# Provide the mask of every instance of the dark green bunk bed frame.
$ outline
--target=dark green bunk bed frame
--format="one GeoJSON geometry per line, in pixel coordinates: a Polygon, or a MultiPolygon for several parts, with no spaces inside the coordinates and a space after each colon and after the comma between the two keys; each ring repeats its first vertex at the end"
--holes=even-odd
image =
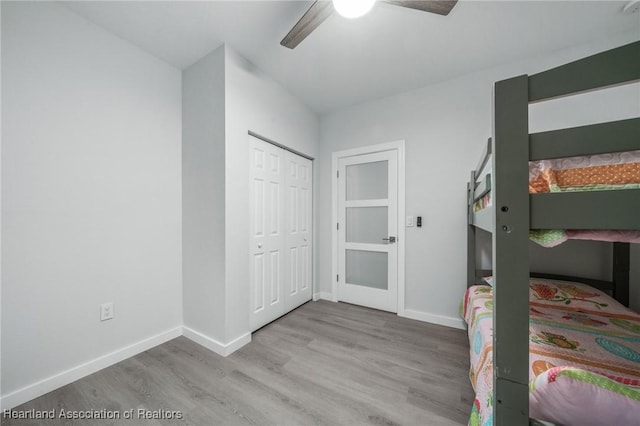
{"type": "MultiPolygon", "coordinates": [[[[529,134],[527,106],[531,103],[640,80],[640,42],[635,42],[530,76],[524,75],[495,83],[494,94],[493,135],[477,168],[472,172],[468,188],[468,285],[473,285],[482,274],[476,267],[475,231],[480,228],[492,233],[494,294],[493,337],[494,363],[494,424],[500,426],[529,425],[528,395],[529,325],[529,280],[530,274],[529,261],[529,229],[640,230],[640,189],[613,191],[528,194],[528,161],[626,151],[640,149],[640,118],[631,119],[533,134],[529,134]],[[493,205],[475,214],[472,204],[490,190],[493,205]],[[491,176],[480,176],[490,157],[492,164],[491,176]]],[[[587,280],[581,278],[542,274],[538,276],[582,281],[611,292],[615,298],[629,306],[629,243],[613,243],[613,281],[587,280]]]]}

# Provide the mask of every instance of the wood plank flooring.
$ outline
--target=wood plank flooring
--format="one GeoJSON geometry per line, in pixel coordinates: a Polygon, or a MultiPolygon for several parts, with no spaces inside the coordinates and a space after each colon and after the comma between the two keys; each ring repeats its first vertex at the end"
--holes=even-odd
{"type": "Polygon", "coordinates": [[[418,425],[423,426],[467,425],[474,394],[468,380],[469,352],[468,340],[464,331],[401,318],[393,314],[347,304],[320,301],[310,302],[254,333],[252,342],[224,359],[182,336],[20,406],[15,411],[55,409],[57,418],[61,409],[70,412],[118,412],[122,417],[118,420],[56,419],[19,420],[3,418],[3,425],[251,425],[418,425]],[[138,408],[168,417],[171,411],[181,411],[182,419],[138,419],[138,408]],[[123,413],[134,409],[133,420],[124,420],[123,413]]]}

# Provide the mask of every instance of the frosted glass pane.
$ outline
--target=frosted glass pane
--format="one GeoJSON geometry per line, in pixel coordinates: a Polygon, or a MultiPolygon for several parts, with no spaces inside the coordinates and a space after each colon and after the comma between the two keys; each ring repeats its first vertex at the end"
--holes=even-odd
{"type": "Polygon", "coordinates": [[[388,272],[387,252],[374,252],[355,250],[346,250],[346,283],[386,290],[388,287],[388,272]]]}
{"type": "Polygon", "coordinates": [[[346,167],[346,200],[388,199],[388,160],[376,162],[351,165],[346,167]]]}
{"type": "Polygon", "coordinates": [[[388,207],[360,207],[356,208],[346,208],[346,242],[352,242],[363,243],[384,244],[383,238],[387,238],[388,216],[388,207]]]}

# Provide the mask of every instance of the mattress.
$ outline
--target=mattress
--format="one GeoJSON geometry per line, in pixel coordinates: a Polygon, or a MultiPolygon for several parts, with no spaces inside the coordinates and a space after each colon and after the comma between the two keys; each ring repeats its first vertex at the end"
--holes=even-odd
{"type": "Polygon", "coordinates": [[[535,161],[529,162],[529,192],[533,193],[606,190],[633,189],[640,188],[640,150],[634,151],[556,159],[535,161]]]}
{"type": "MultiPolygon", "coordinates": [[[[592,191],[635,189],[640,188],[640,150],[626,152],[536,161],[529,162],[529,193],[592,191]]],[[[574,230],[531,230],[530,239],[545,247],[553,247],[571,239],[579,239],[620,242],[640,243],[640,230],[632,231],[626,230],[596,231],[574,230]]],[[[491,194],[489,193],[474,203],[474,211],[478,211],[491,206],[491,194]]]]}
{"type": "MultiPolygon", "coordinates": [[[[530,283],[530,355],[529,364],[530,390],[530,416],[538,419],[564,425],[614,424],[619,425],[636,424],[640,414],[640,315],[601,292],[584,284],[538,279],[532,279],[530,283]]],[[[461,307],[461,314],[467,323],[470,342],[470,379],[476,394],[469,425],[491,425],[493,421],[493,332],[492,327],[493,293],[491,286],[472,286],[466,291],[461,307]]]]}

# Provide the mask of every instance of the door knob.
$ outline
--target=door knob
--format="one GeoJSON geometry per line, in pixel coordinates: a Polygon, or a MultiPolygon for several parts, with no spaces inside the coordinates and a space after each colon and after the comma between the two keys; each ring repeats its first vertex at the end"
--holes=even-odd
{"type": "Polygon", "coordinates": [[[396,238],[395,236],[391,236],[388,238],[383,238],[383,241],[386,241],[391,244],[391,243],[395,243],[396,242],[396,238]]]}
{"type": "Polygon", "coordinates": [[[258,243],[258,248],[262,248],[262,243],[258,243]]]}

